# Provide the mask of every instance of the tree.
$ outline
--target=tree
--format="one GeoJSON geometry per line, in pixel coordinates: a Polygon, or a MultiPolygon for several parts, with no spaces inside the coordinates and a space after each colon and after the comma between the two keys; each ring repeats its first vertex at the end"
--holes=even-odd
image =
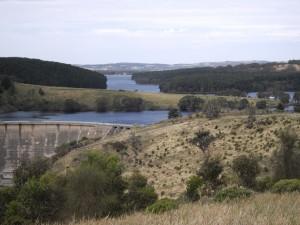
{"type": "Polygon", "coordinates": [[[15,187],[19,189],[29,180],[33,178],[39,179],[50,167],[50,163],[48,159],[42,158],[35,158],[31,160],[26,159],[22,159],[20,164],[16,170],[14,171],[14,175],[13,179],[14,181],[15,187]]]}
{"type": "Polygon", "coordinates": [[[67,182],[66,186],[67,200],[64,212],[70,216],[75,216],[78,218],[94,218],[112,215],[116,215],[122,212],[122,202],[123,194],[126,188],[126,186],[121,176],[123,169],[118,158],[115,156],[109,154],[92,152],[86,155],[87,159],[83,161],[77,169],[67,174],[67,182]]]}
{"type": "Polygon", "coordinates": [[[180,99],[178,103],[178,107],[179,107],[181,111],[187,111],[191,112],[200,111],[202,109],[205,102],[202,98],[194,96],[184,96],[184,97],[180,99]]]}
{"type": "Polygon", "coordinates": [[[170,119],[177,118],[181,116],[179,110],[176,108],[171,108],[169,111],[168,115],[168,119],[170,119]]]}
{"type": "Polygon", "coordinates": [[[298,142],[298,137],[295,131],[296,130],[290,129],[292,128],[287,128],[285,129],[279,133],[280,145],[279,150],[275,151],[272,158],[273,160],[274,172],[274,176],[275,180],[283,179],[287,179],[300,178],[300,150],[298,142]]]}
{"type": "Polygon", "coordinates": [[[281,91],[278,95],[278,97],[282,104],[288,104],[289,102],[290,97],[289,94],[282,92],[281,91]]]}
{"type": "Polygon", "coordinates": [[[277,107],[276,105],[277,110],[283,111],[284,109],[284,105],[281,101],[280,103],[278,103],[277,107]]]}
{"type": "Polygon", "coordinates": [[[294,112],[299,113],[300,113],[300,105],[298,104],[296,105],[294,105],[294,112]]]}
{"type": "Polygon", "coordinates": [[[219,117],[220,111],[221,113],[221,108],[219,103],[216,99],[212,99],[212,100],[207,101],[205,105],[204,106],[203,111],[207,118],[211,119],[219,117]]]}
{"type": "Polygon", "coordinates": [[[1,87],[2,86],[4,90],[8,90],[12,89],[14,90],[15,88],[14,83],[11,79],[10,77],[6,76],[2,79],[1,83],[1,87]]]}
{"type": "Polygon", "coordinates": [[[246,99],[241,99],[239,103],[239,105],[238,109],[241,110],[242,110],[248,107],[249,105],[249,101],[246,99]]]}
{"type": "Polygon", "coordinates": [[[148,206],[152,204],[156,201],[158,197],[153,187],[152,186],[147,184],[147,178],[146,178],[139,173],[139,172],[135,171],[131,177],[129,177],[128,182],[128,189],[125,196],[126,208],[127,210],[132,211],[144,209],[148,206]]]}
{"type": "Polygon", "coordinates": [[[255,107],[251,106],[248,109],[248,115],[246,127],[250,129],[253,127],[254,123],[256,120],[256,111],[255,107]]]}
{"type": "Polygon", "coordinates": [[[259,109],[266,109],[267,106],[267,102],[264,100],[259,100],[261,101],[257,101],[256,104],[256,108],[259,109]]]}
{"type": "Polygon", "coordinates": [[[203,185],[203,180],[198,176],[194,176],[190,177],[186,184],[186,195],[187,199],[191,201],[195,201],[199,200],[200,196],[198,192],[199,188],[203,185]]]}
{"type": "Polygon", "coordinates": [[[209,146],[215,139],[216,138],[212,135],[211,135],[209,131],[203,131],[201,130],[196,133],[195,132],[195,137],[193,138],[191,142],[199,148],[204,152],[206,152],[209,146]]]}
{"type": "Polygon", "coordinates": [[[66,99],[64,103],[64,112],[69,113],[73,113],[82,111],[81,110],[81,105],[79,103],[72,99],[66,99]]]}
{"type": "Polygon", "coordinates": [[[39,88],[39,93],[38,91],[39,95],[44,96],[45,94],[44,90],[41,88],[39,88]]]}
{"type": "Polygon", "coordinates": [[[253,156],[252,155],[250,156],[242,155],[240,156],[239,156],[233,160],[232,167],[233,171],[237,174],[243,186],[251,188],[255,187],[256,177],[258,175],[259,171],[259,167],[257,159],[253,156]]]}
{"type": "Polygon", "coordinates": [[[295,92],[293,99],[293,100],[295,104],[299,104],[300,102],[300,92],[295,92]]]}
{"type": "Polygon", "coordinates": [[[219,185],[220,183],[219,179],[218,179],[220,174],[223,172],[223,167],[219,158],[212,158],[208,156],[209,157],[206,157],[203,163],[200,168],[199,172],[198,173],[203,179],[205,181],[209,183],[215,187],[219,185]]]}
{"type": "Polygon", "coordinates": [[[109,107],[109,103],[107,98],[103,97],[101,97],[97,99],[96,102],[96,111],[99,112],[104,112],[108,111],[109,107]]]}

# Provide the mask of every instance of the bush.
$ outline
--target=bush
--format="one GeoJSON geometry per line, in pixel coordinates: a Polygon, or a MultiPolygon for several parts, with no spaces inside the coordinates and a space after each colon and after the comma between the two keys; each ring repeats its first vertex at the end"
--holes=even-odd
{"type": "Polygon", "coordinates": [[[167,211],[173,210],[178,208],[178,205],[176,201],[172,199],[165,198],[157,201],[153,204],[147,207],[146,211],[150,213],[158,214],[163,213],[167,211]]]}
{"type": "Polygon", "coordinates": [[[278,103],[277,107],[276,105],[277,110],[282,111],[284,110],[284,106],[282,102],[281,102],[279,103],[278,103]]]}
{"type": "Polygon", "coordinates": [[[67,99],[66,101],[65,99],[64,106],[64,112],[67,113],[71,113],[80,112],[81,110],[81,105],[79,103],[72,99],[67,99]]]}
{"type": "Polygon", "coordinates": [[[170,119],[177,118],[181,116],[179,110],[176,108],[171,108],[168,113],[168,119],[170,119]]]}
{"type": "Polygon", "coordinates": [[[184,96],[184,97],[180,99],[178,103],[178,107],[179,107],[181,111],[185,111],[194,112],[202,110],[203,106],[205,102],[204,100],[199,97],[193,96],[184,96]]]}
{"type": "Polygon", "coordinates": [[[232,168],[233,170],[238,176],[240,180],[242,185],[247,187],[251,188],[255,187],[255,179],[257,175],[259,172],[259,167],[257,159],[253,156],[250,156],[242,155],[233,160],[232,168]]]}
{"type": "Polygon", "coordinates": [[[17,169],[14,172],[14,176],[13,180],[16,188],[20,189],[27,181],[33,178],[39,179],[37,178],[39,178],[49,169],[51,164],[50,163],[48,159],[42,158],[34,158],[36,159],[28,160],[21,160],[21,162],[17,169]]]}
{"type": "Polygon", "coordinates": [[[219,117],[219,115],[221,111],[221,107],[219,101],[215,99],[211,100],[209,100],[204,106],[203,111],[207,118],[212,119],[219,117]]]}
{"type": "Polygon", "coordinates": [[[212,135],[211,135],[209,131],[201,131],[201,130],[196,133],[195,132],[195,137],[190,141],[204,152],[206,152],[209,146],[215,139],[216,138],[212,135]]]}
{"type": "Polygon", "coordinates": [[[272,187],[272,192],[277,193],[293,192],[297,191],[300,192],[300,179],[286,179],[276,182],[272,187]]]}
{"type": "Polygon", "coordinates": [[[144,209],[148,206],[152,204],[156,201],[158,197],[153,187],[147,184],[147,179],[143,176],[137,172],[135,172],[128,180],[128,188],[126,196],[125,194],[126,209],[130,211],[135,210],[139,210],[144,209]]]}
{"type": "Polygon", "coordinates": [[[209,183],[213,186],[215,187],[219,185],[220,185],[219,175],[222,173],[223,169],[223,167],[219,158],[211,158],[207,157],[201,167],[199,171],[199,175],[203,177],[204,181],[209,183]]]}
{"type": "Polygon", "coordinates": [[[256,181],[256,186],[255,190],[261,192],[263,192],[271,189],[274,183],[273,179],[271,177],[265,176],[267,177],[257,178],[256,181]]]}
{"type": "Polygon", "coordinates": [[[101,153],[88,153],[86,160],[82,161],[79,167],[73,171],[67,174],[66,181],[66,188],[67,200],[64,211],[65,215],[74,216],[74,215],[78,218],[90,217],[93,218],[101,217],[109,215],[116,215],[122,212],[122,197],[126,187],[121,175],[122,173],[122,167],[118,158],[112,155],[101,153]]]}
{"type": "Polygon", "coordinates": [[[200,196],[198,192],[200,187],[203,185],[203,182],[201,178],[197,176],[194,176],[190,177],[186,184],[186,196],[189,201],[196,201],[200,199],[200,196]]]}
{"type": "Polygon", "coordinates": [[[283,179],[287,179],[300,178],[300,149],[298,143],[297,145],[298,139],[298,137],[294,129],[289,128],[285,128],[287,129],[283,130],[279,133],[280,145],[279,149],[273,153],[273,158],[272,156],[273,163],[274,179],[276,180],[283,179]]]}
{"type": "Polygon", "coordinates": [[[294,112],[299,113],[300,113],[300,105],[298,104],[296,105],[294,105],[294,112]]]}
{"type": "Polygon", "coordinates": [[[267,102],[264,100],[259,100],[261,101],[257,101],[256,104],[256,108],[259,109],[266,109],[267,106],[267,102]]]}
{"type": "Polygon", "coordinates": [[[4,220],[4,214],[6,210],[9,203],[15,199],[16,195],[16,190],[14,188],[8,187],[2,187],[4,188],[0,188],[0,224],[3,224],[4,220]]]}
{"type": "Polygon", "coordinates": [[[252,193],[250,190],[244,188],[234,187],[227,187],[217,192],[214,199],[219,202],[227,201],[235,199],[238,199],[250,197],[252,193]]]}

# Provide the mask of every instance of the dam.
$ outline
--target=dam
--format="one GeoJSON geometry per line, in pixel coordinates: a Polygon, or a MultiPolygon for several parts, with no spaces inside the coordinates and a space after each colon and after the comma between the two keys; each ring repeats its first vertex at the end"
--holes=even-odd
{"type": "Polygon", "coordinates": [[[124,130],[130,129],[130,125],[99,123],[64,122],[57,122],[53,121],[49,122],[19,122],[13,121],[15,122],[0,122],[0,186],[10,185],[13,177],[13,172],[18,166],[21,159],[31,159],[37,157],[50,157],[55,155],[55,149],[63,144],[75,141],[78,142],[83,138],[94,139],[101,139],[124,130]]]}

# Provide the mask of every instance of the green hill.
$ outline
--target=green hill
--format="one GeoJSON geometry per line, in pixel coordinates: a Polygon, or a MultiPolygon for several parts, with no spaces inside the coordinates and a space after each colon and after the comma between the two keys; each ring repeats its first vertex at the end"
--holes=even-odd
{"type": "Polygon", "coordinates": [[[91,71],[77,67],[67,64],[60,63],[40,60],[36,59],[22,58],[16,58],[11,57],[7,58],[0,58],[0,75],[7,75],[12,77],[18,82],[31,84],[53,86],[84,88],[95,88],[106,89],[106,77],[98,72],[91,71]]]}

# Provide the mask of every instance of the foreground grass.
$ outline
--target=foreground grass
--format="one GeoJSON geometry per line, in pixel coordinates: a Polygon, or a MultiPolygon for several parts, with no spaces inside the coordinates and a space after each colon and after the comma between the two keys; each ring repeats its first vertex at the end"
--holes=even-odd
{"type": "Polygon", "coordinates": [[[203,225],[269,225],[295,225],[300,224],[300,193],[280,195],[271,194],[267,194],[259,194],[247,200],[242,200],[237,202],[225,203],[202,203],[188,204],[184,205],[178,209],[161,215],[155,215],[143,213],[137,213],[135,214],[113,219],[109,218],[96,220],[88,220],[77,222],[70,222],[65,225],[203,225]]]}

